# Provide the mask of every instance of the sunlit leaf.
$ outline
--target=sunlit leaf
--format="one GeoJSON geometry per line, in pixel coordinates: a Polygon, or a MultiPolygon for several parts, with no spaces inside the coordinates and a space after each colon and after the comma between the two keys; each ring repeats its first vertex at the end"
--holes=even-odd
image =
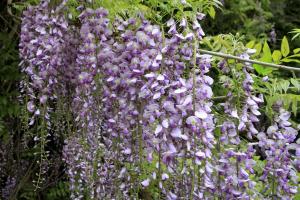
{"type": "Polygon", "coordinates": [[[272,55],[273,60],[275,63],[279,63],[281,58],[282,58],[282,55],[280,51],[279,50],[275,50],[272,55]]]}
{"type": "Polygon", "coordinates": [[[246,47],[252,49],[254,47],[255,43],[255,41],[251,40],[253,41],[248,42],[246,45],[246,47]]]}
{"type": "Polygon", "coordinates": [[[285,35],[282,40],[281,47],[281,52],[284,57],[285,57],[290,53],[289,44],[287,39],[285,35]]]}
{"type": "Polygon", "coordinates": [[[259,55],[262,49],[262,47],[261,43],[257,43],[254,47],[255,50],[256,48],[256,53],[253,55],[255,56],[259,55]]]}
{"type": "Polygon", "coordinates": [[[213,6],[211,6],[209,10],[209,15],[214,19],[215,18],[215,14],[216,14],[215,10],[213,6]]]}
{"type": "Polygon", "coordinates": [[[300,48],[297,48],[293,50],[293,53],[296,54],[300,52],[300,48]]]}

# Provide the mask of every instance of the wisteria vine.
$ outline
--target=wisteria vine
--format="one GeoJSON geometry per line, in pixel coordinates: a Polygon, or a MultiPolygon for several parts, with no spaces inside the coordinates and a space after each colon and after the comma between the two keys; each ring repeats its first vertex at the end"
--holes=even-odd
{"type": "MultiPolygon", "coordinates": [[[[117,18],[111,22],[108,18],[108,11],[103,8],[94,9],[84,8],[79,16],[79,25],[72,25],[60,10],[51,10],[48,5],[48,1],[42,1],[39,5],[30,7],[24,13],[22,20],[20,51],[23,72],[27,75],[22,84],[27,102],[27,109],[31,116],[30,125],[45,124],[46,130],[36,137],[37,144],[43,149],[50,133],[53,129],[53,115],[59,106],[68,107],[71,118],[66,121],[73,124],[71,129],[64,129],[68,133],[64,144],[63,155],[70,183],[71,199],[140,199],[143,192],[150,188],[155,192],[153,199],[251,199],[259,198],[270,199],[291,199],[297,191],[297,170],[299,170],[300,144],[296,143],[297,131],[289,121],[290,115],[278,102],[277,114],[269,127],[259,126],[260,111],[259,106],[264,103],[263,95],[254,93],[252,85],[254,81],[251,75],[252,68],[249,63],[244,63],[242,71],[230,66],[225,59],[218,64],[220,73],[230,76],[234,81],[227,80],[223,86],[228,92],[225,102],[221,103],[220,110],[214,108],[213,79],[210,74],[213,63],[213,57],[199,54],[199,43],[205,35],[199,22],[206,16],[198,12],[191,18],[183,17],[179,24],[172,18],[167,21],[165,26],[153,24],[142,16],[127,19],[117,18]],[[260,180],[264,183],[268,195],[262,194],[255,189],[257,173],[254,168],[255,164],[254,157],[258,149],[264,153],[266,162],[260,180]],[[245,139],[258,142],[248,142],[244,148],[241,144],[245,139]],[[291,154],[291,150],[296,150],[295,155],[291,154]]],[[[47,161],[48,154],[41,154],[40,165],[47,161]]],[[[246,51],[241,57],[250,58],[246,51]]],[[[39,177],[44,176],[42,171],[39,177]]]]}

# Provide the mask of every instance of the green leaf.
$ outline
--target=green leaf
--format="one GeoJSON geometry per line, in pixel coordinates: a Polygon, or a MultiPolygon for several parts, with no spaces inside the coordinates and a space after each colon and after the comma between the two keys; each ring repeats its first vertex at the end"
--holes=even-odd
{"type": "Polygon", "coordinates": [[[279,50],[275,50],[272,55],[273,60],[275,63],[279,63],[281,58],[282,58],[282,55],[280,51],[279,50]]]}
{"type": "Polygon", "coordinates": [[[212,44],[211,45],[211,41],[207,38],[205,38],[200,42],[203,42],[204,45],[206,45],[211,49],[213,49],[214,48],[212,44]]]}
{"type": "Polygon", "coordinates": [[[215,10],[213,6],[211,6],[209,10],[209,15],[214,19],[215,18],[215,14],[216,14],[215,10]]]}
{"type": "Polygon", "coordinates": [[[255,56],[259,55],[262,49],[262,47],[261,43],[259,43],[255,45],[254,48],[255,50],[256,48],[256,53],[253,55],[255,56]]]}
{"type": "MultiPolygon", "coordinates": [[[[257,72],[259,74],[264,76],[269,74],[273,72],[271,71],[275,70],[271,67],[263,66],[258,64],[254,64],[253,66],[254,68],[257,72]]],[[[268,63],[272,62],[272,57],[267,56],[269,55],[265,55],[260,59],[259,59],[260,61],[265,62],[270,62],[268,63]]]]}
{"type": "Polygon", "coordinates": [[[263,52],[265,57],[270,59],[270,62],[272,62],[272,59],[271,61],[272,57],[272,56],[270,48],[267,42],[268,41],[265,41],[263,49],[263,52]]]}
{"type": "MultiPolygon", "coordinates": [[[[272,63],[272,56],[271,51],[267,42],[265,41],[263,49],[263,54],[262,58],[259,59],[259,61],[265,62],[272,63]]],[[[258,73],[264,76],[269,74],[272,73],[273,69],[273,68],[265,66],[262,66],[258,64],[254,64],[253,66],[254,68],[257,72],[258,73]]]]}
{"type": "Polygon", "coordinates": [[[263,66],[256,64],[253,65],[253,66],[257,73],[264,76],[269,74],[272,73],[273,69],[270,67],[263,66]]]}
{"type": "Polygon", "coordinates": [[[285,109],[289,109],[290,106],[292,102],[292,99],[290,98],[284,99],[282,98],[279,100],[283,101],[283,106],[285,109]]]}
{"type": "Polygon", "coordinates": [[[248,42],[246,45],[246,47],[252,49],[254,47],[255,43],[255,41],[251,40],[253,41],[248,42]]]}
{"type": "Polygon", "coordinates": [[[292,78],[291,80],[290,80],[292,84],[296,87],[299,92],[300,89],[300,82],[299,84],[298,80],[292,78]]]}
{"type": "Polygon", "coordinates": [[[300,33],[295,34],[292,38],[292,40],[293,40],[298,37],[300,36],[300,33]]]}
{"type": "Polygon", "coordinates": [[[220,51],[221,47],[222,49],[222,44],[217,40],[213,43],[213,51],[220,51]]]}
{"type": "Polygon", "coordinates": [[[282,40],[281,47],[281,52],[284,57],[285,57],[290,53],[289,44],[287,39],[285,35],[282,40]]]}
{"type": "Polygon", "coordinates": [[[281,83],[279,83],[276,81],[272,81],[272,85],[271,86],[274,90],[273,91],[273,95],[276,95],[277,91],[278,92],[282,93],[282,88],[280,84],[281,83]]]}
{"type": "Polygon", "coordinates": [[[284,92],[286,93],[290,85],[290,82],[287,80],[285,80],[281,82],[280,85],[284,92]]]}
{"type": "Polygon", "coordinates": [[[300,57],[300,54],[296,54],[286,57],[287,59],[291,58],[295,58],[300,57]]]}
{"type": "Polygon", "coordinates": [[[296,59],[291,59],[285,58],[280,61],[288,63],[290,62],[293,62],[300,63],[300,60],[296,59]]]}
{"type": "Polygon", "coordinates": [[[300,52],[300,48],[297,48],[293,50],[293,53],[296,54],[300,52]]]}

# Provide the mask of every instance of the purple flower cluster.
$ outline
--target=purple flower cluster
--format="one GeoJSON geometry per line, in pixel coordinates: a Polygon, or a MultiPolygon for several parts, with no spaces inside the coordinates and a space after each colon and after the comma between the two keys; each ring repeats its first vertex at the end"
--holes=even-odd
{"type": "Polygon", "coordinates": [[[114,26],[119,36],[115,40],[111,46],[107,46],[103,51],[99,52],[98,56],[101,61],[103,80],[103,111],[106,113],[104,121],[104,125],[111,141],[119,144],[113,145],[112,149],[116,152],[114,156],[119,156],[118,161],[131,163],[132,167],[131,169],[122,168],[117,183],[123,193],[128,195],[130,189],[133,193],[137,188],[142,186],[135,177],[141,173],[141,164],[144,160],[144,148],[147,148],[149,140],[152,136],[152,134],[147,133],[145,127],[148,123],[144,118],[146,106],[155,99],[157,95],[153,95],[149,89],[149,78],[154,77],[159,68],[161,57],[160,49],[162,40],[161,36],[160,27],[151,25],[148,21],[142,19],[129,19],[125,21],[119,19],[115,21],[114,26]]]}
{"type": "MultiPolygon", "coordinates": [[[[101,99],[101,95],[95,95],[101,90],[99,87],[100,82],[96,79],[97,75],[101,73],[102,65],[98,59],[99,53],[109,45],[111,32],[108,27],[107,11],[101,8],[96,10],[86,9],[79,17],[82,24],[80,30],[76,30],[79,34],[79,41],[75,66],[74,66],[77,73],[74,98],[72,103],[74,115],[76,115],[76,120],[78,127],[76,136],[68,139],[64,149],[64,159],[69,167],[68,173],[71,183],[72,198],[82,199],[87,197],[100,198],[104,198],[104,194],[113,194],[112,190],[103,189],[103,185],[108,185],[106,178],[111,174],[107,173],[103,176],[103,171],[107,171],[110,167],[111,163],[108,157],[105,163],[100,163],[102,154],[107,151],[102,149],[104,145],[102,140],[101,129],[103,116],[101,112],[102,106],[101,99]],[[83,193],[87,194],[84,197],[83,193]]],[[[116,178],[111,175],[110,179],[116,178]]]]}
{"type": "Polygon", "coordinates": [[[23,13],[20,43],[20,56],[22,59],[22,69],[28,76],[29,82],[24,82],[29,99],[27,106],[28,111],[36,115],[40,115],[40,106],[46,104],[49,99],[54,100],[60,95],[66,95],[67,92],[65,86],[66,82],[72,81],[73,65],[74,55],[71,54],[75,52],[69,49],[74,42],[71,37],[69,30],[70,28],[67,21],[63,16],[55,14],[55,12],[48,9],[48,2],[43,0],[38,7],[30,7],[23,13]],[[68,60],[71,62],[66,62],[68,60]]]}
{"type": "MultiPolygon", "coordinates": [[[[241,146],[240,132],[238,128],[238,120],[239,118],[237,110],[228,108],[229,102],[224,103],[224,107],[226,111],[229,116],[226,117],[228,121],[223,122],[220,129],[221,133],[218,144],[218,151],[219,153],[218,158],[216,161],[216,168],[218,176],[215,180],[217,184],[217,189],[216,193],[220,198],[231,199],[251,199],[253,191],[255,184],[250,178],[250,174],[254,174],[253,166],[257,163],[252,159],[255,152],[251,143],[246,150],[242,149],[241,146]]],[[[232,101],[231,96],[227,101],[232,101]]]]}
{"type": "MultiPolygon", "coordinates": [[[[196,14],[192,23],[183,18],[178,26],[172,18],[167,23],[168,34],[164,34],[160,27],[152,24],[142,16],[125,20],[117,18],[111,24],[108,18],[108,13],[104,8],[86,9],[79,15],[80,27],[70,26],[65,18],[58,12],[49,10],[46,2],[42,1],[39,6],[31,7],[24,13],[20,46],[23,70],[27,74],[28,80],[24,82],[28,97],[27,110],[36,116],[41,114],[40,108],[54,109],[56,101],[62,100],[64,105],[71,105],[70,111],[74,119],[75,133],[69,134],[64,146],[63,157],[67,165],[67,172],[70,181],[71,199],[127,199],[136,198],[139,193],[151,185],[157,187],[159,195],[165,199],[212,199],[217,196],[221,199],[252,199],[256,196],[255,183],[249,176],[255,173],[253,157],[255,153],[253,144],[248,144],[248,148],[242,148],[241,133],[246,133],[248,139],[258,138],[260,146],[268,156],[262,179],[269,184],[269,179],[276,179],[276,196],[288,199],[295,193],[296,187],[289,183],[296,178],[293,164],[299,167],[299,145],[293,143],[297,133],[288,120],[290,116],[288,112],[282,110],[266,133],[257,131],[260,114],[259,107],[264,101],[262,95],[255,95],[253,88],[254,80],[250,74],[251,66],[247,62],[241,71],[232,70],[223,60],[218,65],[222,72],[243,82],[238,87],[238,97],[234,96],[229,82],[224,85],[229,91],[226,102],[222,104],[223,108],[222,116],[214,114],[212,99],[213,95],[212,86],[214,81],[209,75],[212,64],[212,56],[198,54],[198,42],[205,35],[199,23],[205,17],[200,12],[196,14]],[[288,148],[296,148],[296,158],[292,159],[288,148]],[[155,169],[146,169],[145,164],[154,164],[155,169]],[[215,134],[220,129],[221,135],[215,134]]],[[[44,117],[51,123],[50,115],[43,112],[44,117]]],[[[241,57],[248,58],[246,53],[241,57]]]]}
{"type": "MultiPolygon", "coordinates": [[[[263,173],[261,180],[267,184],[271,191],[271,196],[282,199],[291,199],[297,192],[297,170],[293,167],[294,160],[291,155],[289,151],[289,146],[293,144],[297,135],[297,130],[291,127],[291,123],[288,121],[291,114],[287,111],[280,107],[279,115],[275,117],[273,125],[268,128],[266,132],[261,132],[256,136],[259,140],[259,147],[263,149],[266,155],[266,164],[264,168],[263,173]]],[[[299,148],[298,146],[296,155],[299,159],[299,148]]]]}
{"type": "Polygon", "coordinates": [[[63,100],[67,95],[72,97],[72,91],[76,82],[76,75],[77,71],[74,69],[76,56],[77,53],[75,49],[77,42],[73,31],[74,27],[69,26],[68,22],[65,17],[56,10],[49,9],[49,1],[43,1],[37,6],[30,6],[23,14],[19,47],[20,57],[22,59],[21,66],[21,70],[27,75],[25,79],[21,84],[23,90],[26,94],[25,98],[30,118],[29,126],[35,125],[42,127],[34,137],[34,141],[36,146],[41,149],[39,162],[40,166],[40,172],[38,173],[36,185],[38,187],[40,182],[44,179],[43,175],[46,173],[48,152],[44,149],[54,125],[51,113],[58,108],[59,103],[67,108],[69,103],[63,100]]]}
{"type": "MultiPolygon", "coordinates": [[[[230,91],[227,97],[227,101],[223,103],[224,111],[230,117],[225,117],[233,119],[230,121],[225,121],[221,126],[221,132],[220,143],[222,147],[219,147],[219,163],[217,166],[219,174],[218,181],[221,192],[220,196],[229,199],[241,198],[244,199],[250,199],[255,196],[261,198],[254,187],[256,183],[249,179],[250,174],[255,174],[254,167],[256,163],[253,158],[255,152],[254,147],[258,143],[249,143],[247,151],[243,152],[240,147],[241,142],[239,133],[247,133],[248,140],[255,138],[259,140],[258,145],[261,150],[266,157],[267,164],[264,167],[263,174],[260,181],[264,181],[265,191],[269,191],[270,196],[274,198],[289,199],[297,192],[297,178],[296,171],[298,158],[291,155],[289,149],[299,149],[298,145],[294,143],[297,134],[297,130],[291,127],[291,123],[287,120],[290,118],[290,113],[281,108],[278,116],[274,118],[274,124],[267,129],[267,132],[259,132],[255,125],[259,123],[259,117],[261,114],[258,106],[264,102],[262,94],[257,96],[252,94],[254,81],[249,72],[253,68],[246,62],[242,74],[235,71],[230,73],[239,80],[243,77],[242,86],[243,94],[240,89],[235,97],[230,91]],[[232,101],[239,102],[236,104],[232,101]]],[[[220,70],[224,71],[226,65],[222,62],[219,64],[220,70]]],[[[246,58],[250,58],[246,53],[240,56],[246,58]]],[[[224,85],[229,89],[231,82],[224,85]]],[[[226,70],[227,75],[230,71],[226,70]]]]}
{"type": "Polygon", "coordinates": [[[23,13],[20,40],[20,56],[22,60],[21,66],[23,72],[27,74],[28,80],[21,83],[28,97],[27,109],[32,115],[30,125],[34,124],[36,118],[40,115],[46,119],[48,124],[51,122],[49,112],[53,109],[48,106],[50,100],[51,103],[58,101],[59,97],[64,97],[71,94],[71,91],[76,82],[76,75],[75,64],[77,40],[74,36],[74,31],[69,31],[75,28],[68,25],[68,22],[63,15],[55,13],[56,11],[48,9],[49,3],[48,1],[41,1],[40,5],[36,6],[31,6],[23,13]]]}

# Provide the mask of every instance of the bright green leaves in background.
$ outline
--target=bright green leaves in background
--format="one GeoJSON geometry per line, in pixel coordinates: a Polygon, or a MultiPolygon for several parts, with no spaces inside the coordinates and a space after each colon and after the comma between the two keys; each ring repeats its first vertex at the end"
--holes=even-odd
{"type": "MultiPolygon", "coordinates": [[[[272,63],[272,54],[269,46],[267,42],[265,41],[263,48],[263,50],[262,57],[258,60],[260,61],[270,63],[272,63]]],[[[270,67],[263,66],[256,64],[253,65],[253,66],[256,71],[260,74],[263,75],[267,75],[271,73],[274,69],[270,67]]]]}
{"type": "MultiPolygon", "coordinates": [[[[274,111],[272,107],[278,100],[282,101],[286,109],[291,110],[294,116],[297,116],[300,104],[300,79],[294,75],[294,78],[284,77],[279,76],[282,73],[288,73],[285,71],[278,70],[274,68],[255,64],[253,66],[256,72],[257,72],[255,84],[255,90],[265,94],[266,103],[265,112],[268,117],[271,119],[274,111]],[[262,76],[269,76],[269,81],[266,82],[262,81],[262,76]]],[[[261,42],[257,42],[253,40],[249,42],[244,46],[242,39],[239,35],[225,34],[227,35],[221,35],[210,37],[205,37],[201,42],[202,45],[213,51],[234,55],[239,55],[249,49],[254,49],[257,51],[251,57],[251,59],[270,63],[281,64],[291,60],[289,59],[295,59],[294,63],[300,61],[300,47],[293,50],[291,49],[287,38],[285,36],[282,40],[280,49],[271,50],[271,49],[267,41],[261,42]]],[[[239,69],[242,64],[228,58],[227,62],[230,68],[235,67],[239,69]]],[[[224,83],[229,80],[226,76],[221,76],[219,80],[224,83]]],[[[224,58],[216,58],[218,62],[224,58]]],[[[217,94],[223,95],[222,90],[217,94]]],[[[287,72],[291,75],[293,73],[287,72]]]]}
{"type": "Polygon", "coordinates": [[[281,47],[281,52],[284,57],[285,57],[290,53],[289,44],[287,39],[285,35],[282,40],[281,47]]]}
{"type": "MultiPolygon", "coordinates": [[[[265,94],[267,104],[266,109],[266,113],[270,118],[273,114],[273,110],[272,106],[279,100],[283,102],[285,109],[291,109],[294,116],[297,116],[298,108],[300,104],[300,94],[299,96],[300,88],[300,80],[294,76],[294,78],[275,78],[274,72],[275,68],[268,67],[254,64],[254,68],[258,74],[258,75],[263,76],[267,75],[271,77],[269,82],[261,82],[262,85],[257,85],[255,89],[262,90],[265,94]]],[[[265,62],[278,64],[293,63],[300,63],[300,48],[295,49],[291,52],[290,46],[288,40],[286,36],[284,36],[281,42],[281,46],[280,50],[275,50],[272,52],[266,40],[263,45],[259,41],[256,45],[254,41],[250,41],[247,45],[248,48],[254,48],[257,52],[250,58],[265,62]]]]}
{"type": "Polygon", "coordinates": [[[286,58],[281,59],[281,62],[288,63],[292,62],[296,63],[300,63],[300,53],[299,55],[300,49],[298,48],[293,50],[294,55],[287,56],[290,54],[290,50],[288,41],[286,37],[284,37],[281,44],[281,52],[283,56],[284,57],[286,58]]]}
{"type": "Polygon", "coordinates": [[[274,52],[273,50],[272,57],[272,58],[275,64],[276,62],[276,64],[280,63],[280,61],[282,57],[281,51],[277,50],[275,50],[274,52]]]}
{"type": "Polygon", "coordinates": [[[296,39],[296,38],[300,37],[300,28],[295,28],[297,29],[293,29],[293,31],[289,32],[295,34],[292,38],[292,40],[296,39]]]}
{"type": "MultiPolygon", "coordinates": [[[[259,42],[255,44],[255,41],[251,41],[245,46],[252,49],[252,48],[256,50],[256,52],[252,57],[252,58],[263,62],[279,64],[286,63],[294,62],[295,63],[300,63],[300,48],[294,49],[293,51],[294,55],[290,55],[291,52],[288,40],[286,36],[284,36],[281,43],[281,47],[280,50],[275,50],[272,52],[266,40],[263,45],[259,42]]],[[[271,74],[276,69],[269,67],[263,66],[256,64],[253,65],[258,74],[263,76],[271,74]]]]}
{"type": "Polygon", "coordinates": [[[281,101],[283,104],[285,109],[290,110],[293,114],[296,117],[299,110],[300,102],[300,79],[298,78],[291,78],[289,79],[276,77],[278,78],[272,78],[268,81],[267,82],[263,82],[260,77],[257,77],[256,81],[255,82],[255,89],[260,92],[264,93],[264,96],[266,100],[266,104],[265,111],[266,115],[270,118],[272,118],[274,111],[273,106],[277,101],[281,101]]]}
{"type": "Polygon", "coordinates": [[[216,12],[213,6],[211,6],[208,13],[214,20],[216,12]]]}

